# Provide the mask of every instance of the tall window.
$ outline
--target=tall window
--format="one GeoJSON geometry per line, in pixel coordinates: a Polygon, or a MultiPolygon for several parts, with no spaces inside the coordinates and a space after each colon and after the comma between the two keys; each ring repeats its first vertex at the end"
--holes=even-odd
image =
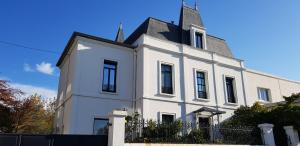
{"type": "Polygon", "coordinates": [[[269,101],[269,90],[264,88],[258,88],[258,91],[259,99],[265,101],[269,101]]]}
{"type": "Polygon", "coordinates": [[[109,92],[116,92],[116,76],[117,66],[117,62],[106,60],[104,60],[103,77],[102,87],[102,91],[109,92]]]}
{"type": "Polygon", "coordinates": [[[171,94],[173,94],[173,88],[172,73],[172,66],[170,65],[165,64],[161,64],[161,89],[162,93],[171,94]]]}
{"type": "Polygon", "coordinates": [[[227,97],[227,99],[229,103],[236,103],[236,98],[234,92],[234,88],[233,84],[234,82],[234,78],[227,77],[225,78],[226,82],[227,97]]]}
{"type": "Polygon", "coordinates": [[[203,49],[203,34],[198,32],[196,32],[195,35],[195,44],[196,46],[194,47],[199,48],[203,49]]]}
{"type": "Polygon", "coordinates": [[[162,123],[166,124],[170,124],[170,123],[174,122],[174,115],[164,114],[162,114],[162,123]]]}
{"type": "Polygon", "coordinates": [[[197,70],[196,74],[197,78],[197,86],[198,98],[202,98],[207,99],[206,86],[205,77],[205,73],[203,72],[198,72],[197,70]]]}
{"type": "Polygon", "coordinates": [[[107,119],[95,118],[94,121],[93,130],[93,134],[98,135],[107,135],[108,133],[108,121],[107,119]]]}

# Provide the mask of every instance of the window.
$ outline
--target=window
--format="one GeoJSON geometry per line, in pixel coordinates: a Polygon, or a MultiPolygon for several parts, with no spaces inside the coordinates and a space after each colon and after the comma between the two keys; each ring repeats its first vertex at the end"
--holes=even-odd
{"type": "Polygon", "coordinates": [[[162,123],[166,124],[170,124],[170,123],[174,122],[174,118],[175,120],[174,115],[168,114],[162,114],[162,123]]]}
{"type": "Polygon", "coordinates": [[[203,34],[198,32],[196,32],[195,35],[195,46],[196,48],[200,48],[203,49],[203,34]]]}
{"type": "Polygon", "coordinates": [[[161,89],[162,93],[171,94],[173,94],[173,88],[172,73],[172,66],[170,65],[165,64],[161,64],[161,89]]]}
{"type": "Polygon", "coordinates": [[[117,66],[117,62],[106,60],[104,60],[103,77],[102,87],[102,91],[109,92],[116,92],[116,76],[117,66]]]}
{"type": "Polygon", "coordinates": [[[198,98],[200,98],[207,99],[206,86],[205,78],[205,74],[206,73],[197,71],[196,74],[197,84],[197,88],[198,98]]]}
{"type": "Polygon", "coordinates": [[[234,92],[234,87],[233,82],[234,84],[234,78],[227,77],[225,78],[226,82],[227,97],[227,99],[229,103],[236,103],[236,100],[234,92]]]}
{"type": "Polygon", "coordinates": [[[259,99],[265,101],[269,101],[269,89],[263,88],[258,88],[258,91],[259,99]]]}
{"type": "Polygon", "coordinates": [[[95,118],[94,121],[93,130],[93,134],[98,135],[107,135],[108,133],[108,121],[107,119],[95,118]]]}

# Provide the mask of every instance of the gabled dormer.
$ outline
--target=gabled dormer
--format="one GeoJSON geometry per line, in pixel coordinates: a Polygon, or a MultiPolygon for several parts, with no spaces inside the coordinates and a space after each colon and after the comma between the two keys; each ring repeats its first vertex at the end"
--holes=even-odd
{"type": "Polygon", "coordinates": [[[188,7],[184,3],[181,8],[180,18],[179,22],[179,26],[181,29],[182,30],[181,35],[181,40],[183,44],[187,44],[200,49],[207,50],[206,43],[207,45],[206,38],[206,31],[197,7],[197,5],[195,5],[195,8],[188,7]]]}

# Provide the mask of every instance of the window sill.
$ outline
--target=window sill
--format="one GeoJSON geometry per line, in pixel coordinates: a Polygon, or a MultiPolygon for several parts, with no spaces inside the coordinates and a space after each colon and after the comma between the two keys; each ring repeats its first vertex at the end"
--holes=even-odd
{"type": "Polygon", "coordinates": [[[168,97],[175,97],[175,94],[170,94],[164,93],[160,93],[157,95],[168,97]]]}
{"type": "Polygon", "coordinates": [[[236,103],[226,102],[225,105],[234,106],[238,106],[238,103],[236,103]]]}
{"type": "Polygon", "coordinates": [[[258,100],[257,102],[261,104],[270,104],[272,102],[263,100],[258,100]]]}
{"type": "Polygon", "coordinates": [[[205,99],[203,98],[195,98],[194,101],[205,102],[210,102],[210,98],[205,99]]]}
{"type": "Polygon", "coordinates": [[[114,95],[118,95],[118,92],[108,92],[100,90],[100,94],[105,94],[114,95]]]}

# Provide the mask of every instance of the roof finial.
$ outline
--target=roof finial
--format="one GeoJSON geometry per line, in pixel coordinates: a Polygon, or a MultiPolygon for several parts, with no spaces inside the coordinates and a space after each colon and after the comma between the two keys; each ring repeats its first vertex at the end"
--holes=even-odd
{"type": "Polygon", "coordinates": [[[122,25],[122,23],[120,22],[117,34],[115,40],[117,42],[124,42],[124,35],[122,25]]]}
{"type": "Polygon", "coordinates": [[[123,29],[122,22],[120,22],[119,25],[119,29],[123,29]]]}
{"type": "Polygon", "coordinates": [[[195,10],[198,10],[198,2],[199,1],[195,0],[195,10]]]}
{"type": "Polygon", "coordinates": [[[182,6],[186,6],[186,4],[185,0],[182,0],[182,6]]]}

